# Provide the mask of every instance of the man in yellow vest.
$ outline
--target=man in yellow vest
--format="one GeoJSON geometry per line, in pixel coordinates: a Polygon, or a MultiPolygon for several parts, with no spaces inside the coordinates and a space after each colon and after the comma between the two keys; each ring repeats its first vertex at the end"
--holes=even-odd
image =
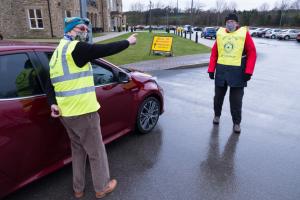
{"type": "Polygon", "coordinates": [[[217,33],[217,39],[212,49],[208,71],[210,79],[215,79],[214,111],[215,115],[213,121],[214,124],[219,124],[224,98],[229,85],[230,88],[230,107],[233,124],[233,129],[235,133],[241,133],[240,122],[241,124],[242,101],[244,93],[244,89],[247,85],[247,81],[250,80],[253,73],[256,61],[256,49],[253,41],[246,27],[239,27],[237,14],[231,13],[225,18],[226,28],[220,28],[217,33]]]}
{"type": "Polygon", "coordinates": [[[106,44],[92,44],[86,43],[89,21],[88,19],[77,17],[65,18],[64,37],[54,52],[49,64],[50,68],[50,78],[46,87],[49,103],[51,106],[51,117],[59,117],[62,123],[66,129],[71,141],[73,177],[73,188],[75,197],[80,198],[84,195],[85,181],[85,168],[87,155],[89,159],[94,188],[96,193],[96,198],[101,198],[115,189],[117,184],[116,179],[110,179],[106,150],[102,139],[100,125],[100,118],[97,112],[100,106],[96,98],[92,69],[90,61],[117,53],[136,43],[136,34],[130,36],[127,40],[106,44]]]}

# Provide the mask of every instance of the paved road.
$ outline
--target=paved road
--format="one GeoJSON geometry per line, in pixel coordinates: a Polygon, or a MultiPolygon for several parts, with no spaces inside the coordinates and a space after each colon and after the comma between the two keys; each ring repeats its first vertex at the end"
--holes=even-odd
{"type": "MultiPolygon", "coordinates": [[[[166,111],[161,117],[158,125],[153,132],[147,135],[132,134],[124,137],[107,146],[112,176],[118,178],[119,186],[116,191],[104,199],[111,200],[181,200],[185,199],[196,200],[300,200],[300,161],[299,157],[300,147],[300,117],[299,112],[300,108],[299,57],[300,45],[295,42],[282,42],[273,40],[255,39],[259,56],[254,76],[245,92],[243,112],[242,131],[240,135],[232,134],[232,125],[229,108],[228,95],[225,101],[220,126],[212,126],[212,114],[213,82],[207,78],[206,68],[159,71],[154,73],[165,90],[166,111]]],[[[71,185],[71,167],[67,167],[34,183],[8,197],[7,200],[58,200],[73,199],[71,185]]],[[[94,199],[94,195],[89,170],[87,174],[88,179],[85,199],[94,199]]]]}

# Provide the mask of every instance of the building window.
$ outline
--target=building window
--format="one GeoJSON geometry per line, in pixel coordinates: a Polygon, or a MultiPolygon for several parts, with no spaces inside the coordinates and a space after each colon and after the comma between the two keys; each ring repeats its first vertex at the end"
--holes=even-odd
{"type": "Polygon", "coordinates": [[[33,29],[43,29],[44,27],[43,22],[42,13],[41,9],[29,9],[28,12],[29,20],[30,24],[30,28],[33,29]]]}
{"type": "Polygon", "coordinates": [[[67,17],[71,17],[71,11],[66,10],[65,13],[66,18],[67,17]]]}

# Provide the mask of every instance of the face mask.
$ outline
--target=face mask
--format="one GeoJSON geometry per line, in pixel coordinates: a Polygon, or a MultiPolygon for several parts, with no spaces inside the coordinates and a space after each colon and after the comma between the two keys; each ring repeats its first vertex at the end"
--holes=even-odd
{"type": "Polygon", "coordinates": [[[237,26],[235,23],[229,22],[230,23],[226,23],[226,29],[230,32],[234,32],[236,30],[237,26]]]}
{"type": "Polygon", "coordinates": [[[83,32],[79,31],[80,32],[76,32],[75,40],[77,40],[81,42],[85,42],[88,41],[88,33],[87,32],[83,32]]]}

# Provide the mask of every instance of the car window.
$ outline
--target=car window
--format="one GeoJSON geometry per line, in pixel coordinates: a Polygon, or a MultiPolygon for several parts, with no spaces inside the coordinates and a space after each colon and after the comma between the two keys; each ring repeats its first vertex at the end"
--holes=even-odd
{"type": "Polygon", "coordinates": [[[23,97],[42,94],[42,89],[39,82],[37,73],[30,60],[26,53],[19,53],[18,54],[0,55],[0,78],[1,82],[0,89],[0,98],[10,98],[23,97]]]}
{"type": "Polygon", "coordinates": [[[101,64],[96,63],[92,63],[93,73],[94,78],[94,82],[96,86],[99,85],[109,84],[115,82],[116,82],[115,79],[113,72],[105,67],[100,65],[101,64]]]}

